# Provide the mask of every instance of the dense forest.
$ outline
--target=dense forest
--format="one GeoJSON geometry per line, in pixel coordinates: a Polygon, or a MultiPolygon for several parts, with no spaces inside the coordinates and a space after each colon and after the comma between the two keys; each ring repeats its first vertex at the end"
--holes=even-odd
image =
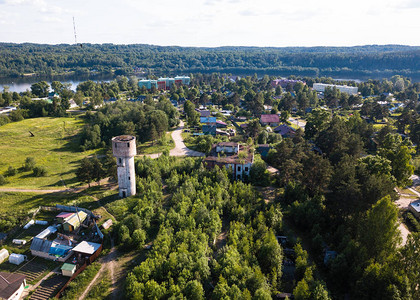
{"type": "Polygon", "coordinates": [[[128,75],[138,71],[142,72],[146,75],[164,75],[201,72],[222,72],[240,75],[253,74],[317,76],[349,76],[359,78],[391,77],[396,74],[420,78],[420,48],[398,45],[346,47],[290,47],[280,48],[236,47],[203,48],[143,45],[85,44],[81,47],[67,44],[53,45],[0,43],[0,73],[4,77],[20,76],[24,74],[51,75],[75,73],[84,74],[91,72],[110,73],[115,71],[117,75],[128,75]]]}

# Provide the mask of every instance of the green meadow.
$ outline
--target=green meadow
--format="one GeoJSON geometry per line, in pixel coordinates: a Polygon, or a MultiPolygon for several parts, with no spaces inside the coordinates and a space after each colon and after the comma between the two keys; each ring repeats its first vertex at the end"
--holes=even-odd
{"type": "Polygon", "coordinates": [[[17,122],[10,123],[0,127],[0,174],[4,175],[9,166],[20,169],[24,163],[26,157],[33,157],[36,162],[36,166],[44,166],[48,175],[41,177],[37,177],[33,176],[32,171],[24,172],[20,171],[14,176],[6,177],[7,183],[0,188],[39,189],[63,189],[66,187],[72,187],[79,184],[76,177],[75,172],[81,159],[89,155],[95,154],[97,150],[81,152],[79,150],[80,137],[78,135],[83,126],[83,120],[74,117],[60,118],[43,117],[45,118],[39,118],[27,119],[17,122]],[[30,136],[32,132],[34,136],[30,136]]]}

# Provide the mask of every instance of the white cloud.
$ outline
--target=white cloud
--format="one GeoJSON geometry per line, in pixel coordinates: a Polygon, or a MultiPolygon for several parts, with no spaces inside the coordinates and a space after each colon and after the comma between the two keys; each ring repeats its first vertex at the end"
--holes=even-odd
{"type": "Polygon", "coordinates": [[[2,15],[1,21],[15,25],[0,28],[0,41],[21,41],[46,42],[44,32],[48,32],[48,43],[70,42],[73,38],[71,17],[75,17],[78,37],[82,42],[145,43],[164,45],[208,46],[235,45],[279,46],[296,45],[338,45],[398,43],[420,45],[418,34],[420,27],[418,20],[420,0],[354,0],[350,3],[341,3],[331,0],[308,1],[304,0],[212,0],[179,0],[175,1],[157,0],[147,2],[143,0],[88,0],[0,0],[2,15]]]}

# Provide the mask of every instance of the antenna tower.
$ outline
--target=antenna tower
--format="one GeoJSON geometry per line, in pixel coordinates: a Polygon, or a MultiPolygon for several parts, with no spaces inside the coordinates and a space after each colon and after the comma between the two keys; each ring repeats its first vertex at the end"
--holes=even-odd
{"type": "Polygon", "coordinates": [[[73,15],[73,22],[74,32],[75,44],[77,44],[77,37],[76,33],[75,20],[73,15]]]}

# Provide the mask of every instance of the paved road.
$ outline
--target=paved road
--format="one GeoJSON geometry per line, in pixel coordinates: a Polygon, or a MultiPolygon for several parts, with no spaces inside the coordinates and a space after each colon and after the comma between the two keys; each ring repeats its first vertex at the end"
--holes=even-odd
{"type": "MultiPolygon", "coordinates": [[[[201,152],[195,151],[188,148],[186,146],[181,135],[183,131],[184,127],[184,122],[180,121],[179,127],[175,130],[173,131],[171,135],[173,140],[174,140],[175,146],[171,151],[170,149],[170,156],[184,156],[197,157],[201,157],[205,156],[205,154],[201,152]]],[[[156,154],[152,154],[140,155],[141,156],[147,156],[154,159],[158,157],[163,154],[161,153],[154,153],[156,154]]]]}

